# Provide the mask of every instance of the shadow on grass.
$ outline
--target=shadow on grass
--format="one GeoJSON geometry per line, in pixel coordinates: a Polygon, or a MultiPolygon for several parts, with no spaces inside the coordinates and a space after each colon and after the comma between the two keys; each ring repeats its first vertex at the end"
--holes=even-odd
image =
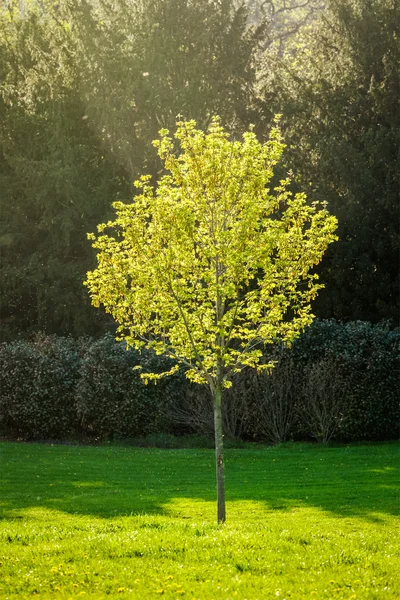
{"type": "MultiPolygon", "coordinates": [[[[23,509],[42,507],[77,515],[90,515],[102,518],[140,514],[173,514],[172,506],[177,499],[181,502],[215,502],[214,454],[212,450],[169,450],[111,447],[57,446],[6,442],[0,445],[0,514],[2,518],[19,518],[23,509]]],[[[263,506],[266,511],[290,511],[306,507],[314,507],[340,517],[356,517],[378,522],[385,515],[398,514],[399,504],[397,469],[399,461],[399,445],[391,444],[339,447],[325,447],[301,444],[250,450],[227,450],[226,455],[226,494],[228,502],[253,502],[263,506]]],[[[184,506],[175,516],[185,517],[184,506]]]]}

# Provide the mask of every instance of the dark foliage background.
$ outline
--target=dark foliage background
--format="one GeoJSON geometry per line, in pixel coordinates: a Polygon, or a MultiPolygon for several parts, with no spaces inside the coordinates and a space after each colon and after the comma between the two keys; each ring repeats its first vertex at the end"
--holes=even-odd
{"type": "MultiPolygon", "coordinates": [[[[108,334],[99,340],[86,338],[76,341],[66,338],[40,336],[32,341],[4,342],[0,347],[0,426],[2,433],[29,439],[126,439],[160,433],[179,435],[190,433],[213,436],[213,414],[211,398],[207,387],[189,383],[182,371],[155,384],[145,385],[140,377],[140,371],[164,371],[172,366],[166,358],[149,352],[140,353],[126,347],[108,334]]],[[[276,360],[276,366],[270,373],[259,375],[251,368],[238,374],[232,388],[226,391],[224,406],[224,430],[227,438],[275,443],[290,440],[341,441],[388,440],[397,438],[399,425],[398,391],[400,382],[400,329],[390,330],[386,325],[373,325],[363,322],[351,322],[345,325],[332,321],[316,321],[289,349],[280,347],[266,349],[266,358],[276,360]]]]}
{"type": "Polygon", "coordinates": [[[237,137],[253,122],[260,139],[266,139],[275,113],[280,113],[287,148],[278,178],[293,169],[293,187],[307,191],[310,199],[328,200],[330,210],[338,217],[340,242],[332,245],[318,270],[326,286],[314,305],[317,317],[377,323],[384,319],[399,322],[399,177],[400,95],[399,68],[400,7],[396,0],[325,0],[304,0],[285,2],[233,2],[229,0],[103,0],[25,1],[9,0],[0,10],[0,271],[2,286],[0,298],[1,337],[5,341],[27,338],[34,333],[100,336],[114,327],[103,313],[92,308],[82,283],[95,260],[85,234],[110,218],[112,201],[133,199],[133,181],[139,174],[150,173],[155,183],[161,171],[152,142],[161,126],[173,129],[178,115],[196,119],[200,127],[206,127],[212,115],[219,114],[225,127],[237,137]]]}
{"type": "Polygon", "coordinates": [[[114,324],[100,311],[92,308],[83,282],[95,259],[85,235],[112,216],[111,203],[116,200],[132,201],[134,180],[142,173],[150,173],[155,184],[161,168],[151,143],[162,126],[173,130],[178,116],[196,120],[201,129],[207,127],[212,115],[219,114],[225,127],[237,138],[252,123],[260,139],[266,139],[275,114],[279,113],[287,146],[276,180],[292,171],[292,187],[307,192],[310,200],[325,200],[339,222],[339,241],[330,247],[318,270],[324,285],[313,310],[319,319],[290,349],[272,348],[277,364],[270,376],[244,371],[226,393],[223,424],[228,437],[279,442],[289,439],[340,440],[385,440],[398,436],[399,342],[399,308],[400,72],[400,4],[395,0],[296,0],[281,2],[214,0],[101,0],[26,1],[10,0],[0,8],[0,328],[0,426],[3,431],[35,440],[73,436],[124,437],[163,432],[209,434],[212,430],[211,400],[206,389],[188,384],[183,373],[145,387],[135,366],[165,369],[165,358],[128,351],[113,340],[114,324]]]}

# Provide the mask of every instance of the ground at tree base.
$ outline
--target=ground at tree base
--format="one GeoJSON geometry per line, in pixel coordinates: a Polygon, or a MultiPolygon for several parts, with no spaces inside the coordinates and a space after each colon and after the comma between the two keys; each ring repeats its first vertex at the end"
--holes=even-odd
{"type": "Polygon", "coordinates": [[[2,442],[0,446],[1,501],[0,542],[0,595],[1,599],[32,598],[165,598],[266,600],[271,599],[304,599],[375,600],[399,597],[399,529],[396,515],[399,506],[398,481],[399,446],[395,443],[336,447],[296,444],[265,448],[226,450],[227,524],[220,527],[216,526],[214,454],[210,449],[163,450],[120,447],[67,446],[2,442]]]}

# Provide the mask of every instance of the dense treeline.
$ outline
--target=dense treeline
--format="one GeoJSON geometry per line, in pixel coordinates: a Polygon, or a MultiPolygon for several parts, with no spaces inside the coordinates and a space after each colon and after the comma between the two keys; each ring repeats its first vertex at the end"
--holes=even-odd
{"type": "Polygon", "coordinates": [[[318,317],[377,322],[398,317],[399,249],[398,215],[400,110],[399,105],[399,4],[393,0],[327,0],[322,11],[318,2],[272,2],[233,3],[229,0],[102,0],[26,1],[10,0],[0,12],[0,235],[2,293],[0,307],[3,340],[11,340],[40,331],[62,335],[101,335],[113,325],[91,307],[82,282],[94,259],[85,234],[109,218],[112,200],[133,198],[133,179],[145,171],[156,180],[161,168],[151,144],[161,126],[173,129],[177,115],[196,119],[201,128],[217,113],[235,137],[253,122],[260,137],[266,138],[275,113],[280,113],[287,147],[281,173],[293,170],[293,186],[308,190],[309,199],[328,200],[330,211],[338,216],[340,241],[333,245],[319,271],[326,286],[314,308],[318,317]]]}
{"type": "Polygon", "coordinates": [[[282,56],[278,47],[269,53],[264,63],[265,73],[262,96],[268,108],[267,119],[271,112],[282,112],[287,145],[287,166],[292,167],[302,189],[308,186],[310,198],[323,198],[328,201],[330,210],[339,218],[339,242],[329,250],[320,270],[327,287],[317,300],[316,309],[319,316],[376,321],[382,318],[399,319],[399,222],[398,218],[400,183],[400,6],[395,0],[336,0],[328,2],[318,18],[287,43],[282,56]]]}
{"type": "MultiPolygon", "coordinates": [[[[140,371],[163,372],[171,366],[166,358],[147,351],[141,354],[108,335],[98,339],[84,338],[77,341],[55,336],[40,336],[30,342],[21,340],[0,345],[0,433],[30,439],[65,439],[88,440],[130,438],[155,434],[181,434],[194,433],[213,437],[213,412],[211,395],[207,387],[189,382],[182,371],[147,386],[140,377],[140,371]]],[[[280,347],[266,349],[265,359],[277,361],[270,374],[259,374],[250,368],[235,376],[234,384],[226,393],[223,409],[224,430],[227,438],[275,443],[290,440],[338,441],[389,440],[397,437],[399,424],[398,390],[400,382],[400,330],[362,322],[349,322],[346,326],[333,321],[315,321],[295,343],[291,349],[280,347]]]]}

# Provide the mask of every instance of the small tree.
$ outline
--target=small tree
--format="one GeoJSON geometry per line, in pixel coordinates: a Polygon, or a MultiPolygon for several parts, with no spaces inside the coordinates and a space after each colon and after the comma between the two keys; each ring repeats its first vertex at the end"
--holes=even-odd
{"type": "Polygon", "coordinates": [[[295,366],[292,359],[282,353],[279,360],[270,374],[265,373],[255,378],[254,393],[254,416],[256,420],[254,424],[254,429],[261,438],[273,443],[281,443],[286,441],[290,431],[295,421],[296,413],[295,415],[296,395],[297,391],[295,366]]]}
{"type": "Polygon", "coordinates": [[[349,412],[348,382],[339,361],[327,356],[305,368],[305,380],[303,386],[302,401],[300,405],[300,412],[299,416],[303,423],[305,430],[313,436],[316,440],[325,444],[329,442],[336,433],[340,427],[341,423],[349,412]]]}
{"type": "Polygon", "coordinates": [[[183,363],[188,378],[194,382],[208,384],[213,398],[217,478],[218,522],[225,522],[224,468],[221,408],[223,389],[231,386],[232,375],[245,367],[266,368],[271,365],[260,365],[263,344],[269,344],[279,339],[289,344],[312,320],[310,303],[321,286],[310,270],[321,258],[329,243],[335,239],[336,219],[328,215],[326,208],[307,205],[305,194],[292,195],[288,190],[289,180],[282,181],[272,192],[266,187],[284,147],[278,128],[274,128],[267,143],[261,145],[252,131],[244,134],[243,141],[231,141],[215,117],[207,132],[197,131],[195,121],[179,122],[174,136],[182,151],[176,155],[168,130],[160,130],[161,139],[154,143],[168,173],[161,177],[156,189],[150,184],[150,176],[142,176],[136,185],[140,192],[131,204],[113,203],[117,214],[115,221],[100,225],[98,236],[88,235],[98,252],[98,267],[87,275],[87,284],[95,307],[102,304],[118,323],[120,339],[137,348],[145,346],[176,360],[176,366],[165,374],[142,373],[146,381],[174,373],[183,363]],[[104,234],[111,227],[115,233],[104,234]]]}

